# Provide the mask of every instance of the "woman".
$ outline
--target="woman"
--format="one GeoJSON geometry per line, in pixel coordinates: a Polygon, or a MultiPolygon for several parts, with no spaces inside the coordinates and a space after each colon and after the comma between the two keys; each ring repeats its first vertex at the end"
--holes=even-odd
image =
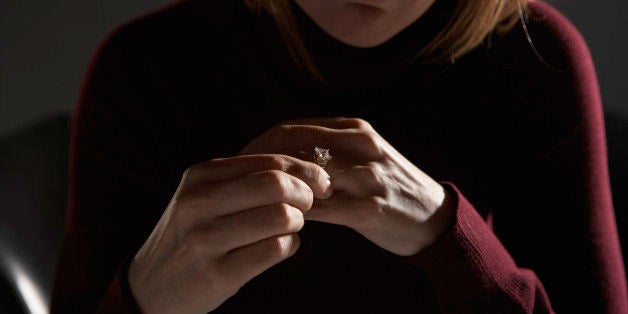
{"type": "Polygon", "coordinates": [[[307,0],[283,1],[190,0],[182,2],[122,26],[109,37],[93,61],[76,111],[72,149],[72,177],[68,224],[53,300],[53,312],[273,313],[522,312],[626,313],[627,307],[626,284],[609,189],[600,98],[591,59],[582,38],[568,21],[545,3],[503,0],[478,2],[450,0],[328,1],[307,0]]]}

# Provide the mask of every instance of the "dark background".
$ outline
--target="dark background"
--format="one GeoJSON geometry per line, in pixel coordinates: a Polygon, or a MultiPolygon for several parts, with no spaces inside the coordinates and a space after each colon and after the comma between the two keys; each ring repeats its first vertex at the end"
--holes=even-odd
{"type": "MultiPolygon", "coordinates": [[[[46,1],[0,0],[0,138],[40,118],[59,111],[71,111],[76,102],[80,85],[90,58],[109,30],[130,18],[173,1],[161,0],[71,0],[46,1]]],[[[623,0],[548,0],[560,10],[581,30],[589,45],[597,68],[605,108],[628,118],[628,95],[625,90],[628,86],[628,46],[626,32],[628,28],[628,2],[623,0]]]]}
{"type": "MultiPolygon", "coordinates": [[[[71,0],[46,1],[0,0],[0,138],[40,118],[59,111],[71,111],[76,102],[80,85],[90,58],[109,30],[132,17],[170,2],[166,0],[71,0]]],[[[628,118],[628,95],[625,90],[628,86],[628,46],[626,32],[628,28],[628,2],[621,0],[554,0],[550,2],[562,11],[581,30],[589,45],[597,68],[605,108],[628,118]]]]}

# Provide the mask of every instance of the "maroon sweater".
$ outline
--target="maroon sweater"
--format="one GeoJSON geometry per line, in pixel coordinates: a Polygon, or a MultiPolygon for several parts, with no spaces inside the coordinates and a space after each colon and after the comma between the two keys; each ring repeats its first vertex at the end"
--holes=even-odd
{"type": "Polygon", "coordinates": [[[306,44],[328,82],[317,82],[294,65],[272,19],[267,14],[255,15],[238,0],[190,0],[165,8],[120,27],[108,37],[91,64],[74,117],[71,152],[71,181],[66,234],[53,297],[53,312],[132,312],[138,310],[125,277],[129,261],[150,233],[166,207],[187,167],[213,158],[233,156],[253,138],[282,120],[315,116],[347,116],[364,118],[403,155],[451,191],[457,205],[454,226],[433,245],[415,256],[403,258],[383,250],[348,228],[309,221],[301,232],[301,246],[296,254],[253,279],[214,312],[221,313],[362,313],[498,312],[627,313],[626,283],[610,195],[601,101],[593,65],[583,38],[567,20],[547,4],[531,2],[528,27],[536,52],[527,40],[520,24],[504,37],[489,38],[485,43],[450,66],[411,61],[417,50],[436,35],[452,13],[455,0],[438,0],[423,17],[382,45],[372,48],[355,48],[331,38],[291,1],[306,44]]]}

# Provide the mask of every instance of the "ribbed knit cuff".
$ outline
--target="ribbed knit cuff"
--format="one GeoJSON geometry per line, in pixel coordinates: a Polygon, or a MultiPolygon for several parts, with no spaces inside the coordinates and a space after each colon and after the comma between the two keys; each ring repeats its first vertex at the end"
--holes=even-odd
{"type": "Polygon", "coordinates": [[[489,227],[468,201],[451,182],[440,183],[450,192],[455,206],[455,211],[453,226],[438,240],[429,247],[415,255],[403,258],[405,262],[418,266],[425,271],[432,284],[440,309],[444,312],[451,313],[474,313],[485,312],[497,304],[500,309],[504,310],[503,305],[518,307],[517,300],[507,301],[510,297],[520,295],[516,292],[510,290],[525,289],[526,284],[518,280],[516,265],[510,256],[489,227]]]}
{"type": "Polygon", "coordinates": [[[119,268],[116,276],[110,285],[96,313],[109,313],[132,314],[137,314],[142,312],[130,288],[128,277],[129,268],[132,261],[132,256],[126,258],[119,268]]]}

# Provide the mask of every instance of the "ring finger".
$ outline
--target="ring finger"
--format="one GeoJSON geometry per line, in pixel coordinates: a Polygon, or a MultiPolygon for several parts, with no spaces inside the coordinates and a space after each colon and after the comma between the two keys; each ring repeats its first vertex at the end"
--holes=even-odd
{"type": "Polygon", "coordinates": [[[360,165],[342,169],[336,169],[329,172],[331,177],[332,187],[337,191],[342,191],[358,197],[365,197],[371,195],[378,195],[384,193],[384,186],[387,179],[381,170],[381,166],[375,163],[370,163],[367,165],[360,165]]]}
{"type": "Polygon", "coordinates": [[[207,232],[208,243],[213,246],[219,251],[223,253],[261,240],[276,235],[292,233],[298,232],[303,226],[304,221],[302,211],[296,208],[286,204],[273,204],[255,208],[229,215],[216,218],[212,224],[211,231],[207,232]]]}

